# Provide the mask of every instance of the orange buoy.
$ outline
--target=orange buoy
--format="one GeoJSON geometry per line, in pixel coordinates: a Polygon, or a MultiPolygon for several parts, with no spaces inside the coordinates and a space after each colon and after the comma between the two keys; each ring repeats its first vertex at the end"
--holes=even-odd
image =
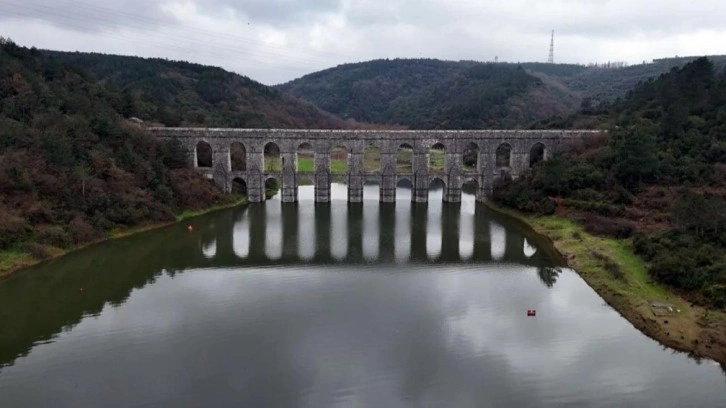
{"type": "Polygon", "coordinates": [[[536,316],[536,310],[532,309],[528,309],[530,310],[527,310],[527,316],[536,316]]]}

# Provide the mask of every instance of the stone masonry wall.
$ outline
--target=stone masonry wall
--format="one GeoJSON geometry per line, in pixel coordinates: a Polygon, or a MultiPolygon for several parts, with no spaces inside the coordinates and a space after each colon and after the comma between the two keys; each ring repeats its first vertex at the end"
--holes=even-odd
{"type": "Polygon", "coordinates": [[[212,148],[213,163],[211,169],[201,169],[225,191],[230,191],[233,179],[242,179],[246,184],[250,202],[259,202],[265,199],[265,181],[272,177],[281,182],[282,202],[297,202],[298,180],[303,175],[312,177],[315,185],[316,202],[329,202],[331,180],[330,153],[334,146],[344,146],[348,152],[348,201],[360,203],[363,199],[363,186],[367,180],[376,180],[380,185],[380,202],[395,202],[396,185],[400,180],[407,179],[413,185],[412,200],[416,202],[427,202],[430,183],[435,179],[441,179],[445,183],[444,202],[460,202],[462,185],[468,181],[475,181],[477,185],[477,201],[484,201],[491,195],[495,181],[504,174],[516,178],[529,167],[530,155],[536,144],[544,145],[544,158],[581,139],[601,135],[603,131],[526,130],[434,130],[428,131],[350,130],[215,129],[195,128],[149,128],[150,132],[160,139],[179,139],[187,152],[190,166],[197,166],[197,144],[206,141],[212,148]],[[297,172],[297,147],[308,142],[314,150],[314,171],[311,175],[297,172]],[[396,169],[396,155],[400,146],[406,144],[413,148],[413,173],[398,173],[396,169]],[[264,148],[269,143],[274,143],[279,147],[282,164],[280,171],[266,172],[264,166],[264,148]],[[246,151],[246,171],[231,171],[230,146],[236,142],[241,143],[246,151]],[[380,149],[381,162],[380,171],[366,173],[363,161],[365,148],[372,145],[380,149]],[[429,150],[435,143],[445,146],[445,169],[441,171],[429,171],[429,150]],[[462,163],[463,152],[473,144],[479,149],[478,168],[474,171],[465,170],[462,163]],[[510,165],[496,168],[496,149],[507,143],[511,148],[510,165]]]}

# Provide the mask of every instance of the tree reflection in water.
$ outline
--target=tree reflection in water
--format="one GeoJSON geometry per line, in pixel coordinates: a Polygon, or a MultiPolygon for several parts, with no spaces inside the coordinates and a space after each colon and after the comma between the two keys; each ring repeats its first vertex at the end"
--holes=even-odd
{"type": "Polygon", "coordinates": [[[553,287],[562,271],[560,267],[543,266],[538,268],[538,274],[541,281],[549,288],[553,287]]]}

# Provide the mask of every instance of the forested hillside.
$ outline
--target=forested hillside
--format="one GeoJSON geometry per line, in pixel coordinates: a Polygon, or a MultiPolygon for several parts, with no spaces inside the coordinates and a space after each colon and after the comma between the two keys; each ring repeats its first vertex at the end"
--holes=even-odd
{"type": "Polygon", "coordinates": [[[44,258],[60,250],[101,238],[113,229],[145,223],[175,220],[175,213],[202,208],[234,199],[222,195],[216,187],[186,166],[184,153],[178,144],[162,144],[122,119],[133,112],[127,112],[129,94],[119,87],[102,84],[83,69],[46,55],[37,50],[20,47],[7,40],[0,40],[0,270],[12,268],[18,260],[29,254],[36,258],[44,258]]]}
{"type": "MultiPolygon", "coordinates": [[[[613,65],[589,66],[570,64],[523,63],[519,64],[441,61],[432,59],[406,59],[380,60],[342,65],[305,76],[277,87],[281,90],[309,101],[324,109],[341,117],[370,122],[402,125],[414,128],[516,128],[527,127],[554,116],[566,118],[580,108],[593,109],[623,97],[637,85],[693,61],[696,57],[658,59],[650,63],[627,66],[613,65]]],[[[719,70],[726,64],[726,56],[716,56],[711,59],[719,70]]],[[[591,121],[576,123],[580,126],[592,126],[591,121]]]]}
{"type": "Polygon", "coordinates": [[[553,115],[573,113],[579,106],[580,100],[562,87],[552,86],[514,64],[486,64],[466,61],[456,62],[425,59],[394,59],[343,65],[309,75],[277,87],[281,90],[307,100],[341,117],[373,122],[407,126],[413,128],[439,129],[506,128],[522,127],[553,115]]]}
{"type": "Polygon", "coordinates": [[[624,238],[632,237],[636,251],[649,262],[651,277],[687,292],[693,301],[726,308],[726,73],[706,58],[701,58],[639,86],[621,101],[581,113],[576,120],[591,120],[606,123],[612,130],[610,138],[586,145],[573,146],[573,150],[539,164],[527,175],[497,193],[499,202],[526,211],[544,213],[561,212],[582,223],[590,232],[624,238]]]}
{"type": "MultiPolygon", "coordinates": [[[[626,66],[619,66],[615,64],[605,64],[597,66],[588,66],[569,64],[522,63],[524,68],[533,72],[545,74],[582,97],[586,106],[603,102],[609,102],[624,96],[641,82],[651,79],[668,72],[674,68],[679,68],[693,61],[699,57],[678,57],[658,59],[648,63],[626,66]]],[[[726,56],[714,56],[709,58],[720,70],[726,63],[726,56]]]]}
{"type": "Polygon", "coordinates": [[[253,128],[343,128],[353,126],[314,106],[240,75],[228,72],[220,68],[184,62],[90,53],[43,51],[44,55],[82,68],[91,74],[93,79],[106,90],[118,95],[119,112],[128,117],[137,117],[146,121],[158,122],[167,126],[242,127],[253,128]]]}

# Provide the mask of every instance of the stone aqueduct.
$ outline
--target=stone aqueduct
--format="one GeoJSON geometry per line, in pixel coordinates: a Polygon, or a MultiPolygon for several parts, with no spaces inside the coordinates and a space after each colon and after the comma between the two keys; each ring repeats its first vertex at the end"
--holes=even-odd
{"type": "Polygon", "coordinates": [[[537,154],[545,160],[554,152],[561,150],[569,143],[600,134],[602,131],[528,130],[430,130],[426,131],[402,130],[330,130],[150,128],[150,132],[160,139],[178,139],[186,150],[190,166],[198,167],[197,150],[201,144],[208,144],[212,152],[212,168],[200,168],[221,188],[229,193],[235,180],[245,182],[250,203],[264,201],[266,181],[273,178],[281,182],[282,202],[296,202],[299,182],[304,177],[312,180],[315,186],[315,201],[330,202],[331,168],[331,150],[338,145],[347,151],[347,172],[343,175],[348,186],[348,202],[362,202],[365,182],[376,182],[380,187],[380,202],[394,202],[397,184],[402,180],[408,180],[412,186],[412,202],[427,202],[430,183],[437,178],[444,182],[444,202],[460,202],[462,185],[467,182],[475,182],[477,186],[477,201],[485,201],[490,196],[496,179],[505,175],[516,178],[530,166],[531,155],[537,154]],[[301,146],[311,147],[314,152],[313,172],[298,171],[298,152],[301,146]],[[378,171],[368,171],[364,166],[364,151],[371,146],[380,149],[380,165],[378,171]],[[272,169],[265,165],[265,148],[272,144],[279,149],[281,161],[280,168],[272,169]],[[242,145],[245,157],[244,169],[232,170],[231,149],[232,144],[242,145]],[[401,147],[411,150],[413,158],[410,170],[404,171],[397,169],[397,154],[401,147]],[[444,164],[442,169],[431,169],[429,156],[431,148],[443,150],[444,164]],[[468,150],[476,152],[476,167],[467,168],[463,165],[462,156],[468,150]],[[506,153],[504,162],[497,163],[497,151],[506,153]]]}

